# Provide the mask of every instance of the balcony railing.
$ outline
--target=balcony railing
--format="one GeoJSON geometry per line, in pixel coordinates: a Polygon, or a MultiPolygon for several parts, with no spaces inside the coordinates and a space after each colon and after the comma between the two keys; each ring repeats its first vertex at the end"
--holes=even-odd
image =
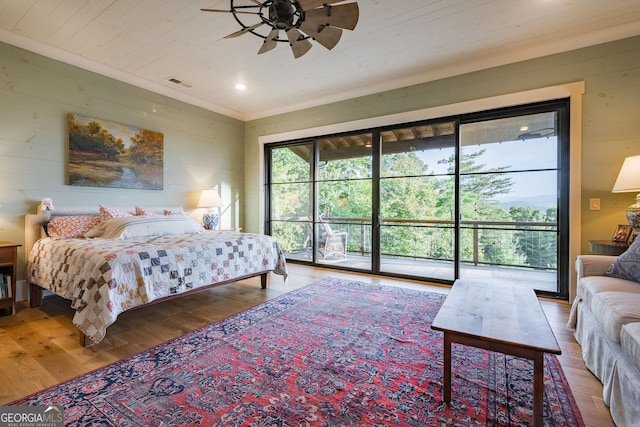
{"type": "MultiPolygon", "coordinates": [[[[460,228],[460,245],[461,263],[472,265],[488,265],[526,268],[553,271],[557,270],[557,224],[548,222],[480,221],[461,221],[460,228]]],[[[423,260],[454,261],[454,222],[445,220],[389,219],[385,219],[381,221],[380,237],[381,256],[389,258],[423,260]]],[[[372,221],[368,218],[326,218],[322,219],[333,229],[348,233],[348,241],[347,252],[356,255],[371,256],[371,239],[372,221]]],[[[293,252],[310,249],[312,223],[306,218],[289,218],[274,222],[274,224],[297,224],[299,237],[293,237],[297,242],[284,250],[293,252]]]]}

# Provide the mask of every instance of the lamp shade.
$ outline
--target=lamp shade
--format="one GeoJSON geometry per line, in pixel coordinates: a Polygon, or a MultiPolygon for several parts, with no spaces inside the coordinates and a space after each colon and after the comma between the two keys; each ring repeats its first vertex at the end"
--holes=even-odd
{"type": "Polygon", "coordinates": [[[218,207],[222,206],[222,202],[216,190],[210,189],[212,190],[202,190],[198,204],[197,208],[211,208],[218,207]]]}
{"type": "Polygon", "coordinates": [[[636,156],[627,157],[624,161],[612,190],[613,193],[626,192],[640,192],[640,155],[636,156]]]}

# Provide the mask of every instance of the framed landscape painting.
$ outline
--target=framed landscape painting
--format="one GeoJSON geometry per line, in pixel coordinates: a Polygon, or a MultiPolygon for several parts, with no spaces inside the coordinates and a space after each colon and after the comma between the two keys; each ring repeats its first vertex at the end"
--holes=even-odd
{"type": "Polygon", "coordinates": [[[163,137],[162,133],[78,115],[68,114],[68,123],[69,142],[68,149],[68,185],[163,190],[163,137]]]}

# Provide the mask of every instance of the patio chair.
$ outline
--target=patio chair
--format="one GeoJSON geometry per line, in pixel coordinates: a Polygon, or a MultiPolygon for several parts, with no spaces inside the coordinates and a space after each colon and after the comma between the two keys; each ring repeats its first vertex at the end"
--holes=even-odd
{"type": "Polygon", "coordinates": [[[347,243],[348,233],[346,232],[334,231],[326,221],[320,216],[320,232],[318,248],[323,260],[332,255],[340,255],[347,259],[347,243]]]}

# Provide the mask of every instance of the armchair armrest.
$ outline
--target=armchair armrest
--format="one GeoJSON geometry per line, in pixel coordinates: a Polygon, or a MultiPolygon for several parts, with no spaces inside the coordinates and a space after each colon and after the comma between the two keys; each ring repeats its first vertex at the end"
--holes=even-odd
{"type": "Polygon", "coordinates": [[[617,258],[617,256],[601,255],[579,255],[576,260],[576,264],[577,280],[579,281],[581,277],[594,276],[603,276],[605,272],[617,258]]]}

